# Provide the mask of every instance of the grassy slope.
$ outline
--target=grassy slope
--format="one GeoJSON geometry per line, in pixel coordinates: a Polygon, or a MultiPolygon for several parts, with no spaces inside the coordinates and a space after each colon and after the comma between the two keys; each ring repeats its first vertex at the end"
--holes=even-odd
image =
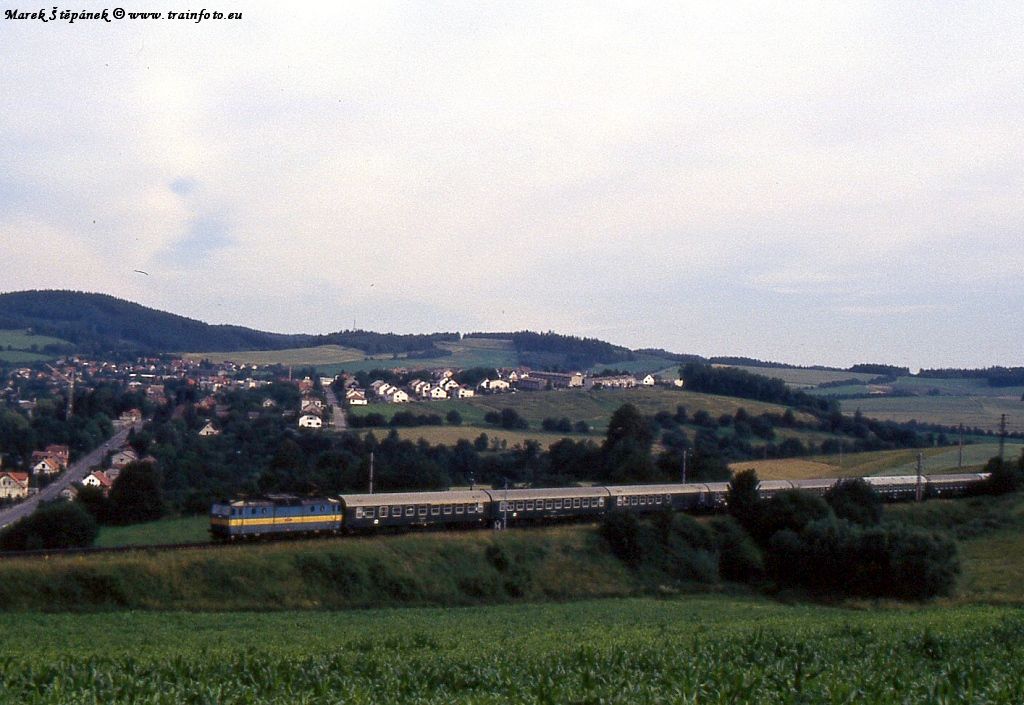
{"type": "Polygon", "coordinates": [[[311,347],[275,350],[233,352],[199,352],[179,353],[183,358],[199,360],[207,359],[215,363],[230,361],[239,364],[248,364],[265,365],[276,364],[302,366],[330,365],[355,360],[363,360],[364,355],[363,351],[336,345],[324,345],[311,347]]]}
{"type": "Polygon", "coordinates": [[[55,344],[70,345],[67,341],[58,338],[40,335],[30,335],[22,330],[15,330],[5,329],[0,331],[0,361],[11,363],[29,363],[52,359],[56,356],[30,351],[33,345],[40,349],[47,345],[55,344]],[[7,350],[9,345],[13,350],[7,350]]]}
{"type": "Polygon", "coordinates": [[[968,397],[936,396],[859,398],[841,401],[843,413],[852,414],[858,407],[865,416],[901,422],[913,420],[954,426],[962,423],[969,428],[977,427],[987,430],[998,430],[1000,414],[1006,413],[1008,417],[1008,431],[1024,431],[1024,405],[1019,394],[1008,398],[972,396],[968,397]]]}
{"type": "Polygon", "coordinates": [[[861,380],[865,382],[876,377],[877,375],[839,371],[806,369],[772,368],[745,366],[736,366],[736,368],[758,375],[779,379],[793,386],[815,386],[825,383],[853,379],[861,380]]]}

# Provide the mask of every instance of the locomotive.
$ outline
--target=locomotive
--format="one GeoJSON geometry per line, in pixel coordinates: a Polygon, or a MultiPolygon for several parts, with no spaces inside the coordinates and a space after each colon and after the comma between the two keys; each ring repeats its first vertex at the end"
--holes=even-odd
{"type": "MultiPolygon", "coordinates": [[[[345,494],[331,497],[303,498],[284,494],[214,503],[210,513],[210,532],[215,541],[295,535],[368,533],[426,528],[494,528],[569,520],[597,520],[612,512],[647,513],[666,510],[688,512],[724,510],[729,483],[702,483],[515,489],[481,489],[401,493],[345,494]]],[[[962,496],[989,478],[988,473],[863,477],[887,501],[911,500],[920,496],[939,497],[962,496]]],[[[762,481],[757,490],[763,499],[783,490],[798,489],[824,495],[840,478],[762,481]]]]}

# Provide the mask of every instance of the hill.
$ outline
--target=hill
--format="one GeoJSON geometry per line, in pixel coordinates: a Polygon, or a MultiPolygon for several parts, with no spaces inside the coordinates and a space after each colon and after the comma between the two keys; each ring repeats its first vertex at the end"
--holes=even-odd
{"type": "Polygon", "coordinates": [[[458,340],[458,333],[402,335],[358,330],[341,331],[324,335],[272,333],[234,325],[215,325],[147,307],[104,294],[53,290],[49,291],[28,291],[0,294],[0,329],[27,331],[61,339],[81,352],[166,352],[180,350],[223,351],[277,350],[332,345],[358,349],[367,354],[400,353],[424,356],[447,354],[434,344],[446,340],[458,340]]]}

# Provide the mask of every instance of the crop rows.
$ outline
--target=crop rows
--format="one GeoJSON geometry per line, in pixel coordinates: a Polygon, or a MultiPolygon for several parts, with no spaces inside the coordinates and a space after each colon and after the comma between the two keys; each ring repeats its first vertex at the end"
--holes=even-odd
{"type": "MultiPolygon", "coordinates": [[[[524,606],[488,614],[487,610],[382,611],[354,616],[325,614],[290,619],[288,615],[213,615],[213,620],[234,620],[231,634],[248,633],[243,639],[221,633],[212,641],[179,616],[176,628],[156,629],[149,647],[128,651],[61,653],[51,645],[37,653],[6,650],[0,660],[0,703],[551,703],[849,703],[1019,703],[1024,692],[1024,616],[1015,610],[955,609],[946,617],[933,611],[924,620],[914,613],[867,613],[773,608],[763,619],[736,618],[736,610],[710,610],[706,621],[671,612],[652,622],[641,619],[659,613],[653,601],[610,601],[580,606],[524,606]],[[304,645],[300,631],[325,625],[304,645]],[[604,603],[608,620],[599,619],[604,603]]],[[[119,616],[123,627],[134,618],[119,616]]],[[[201,625],[204,614],[191,615],[201,625]]],[[[137,615],[143,623],[153,615],[137,615]]]]}

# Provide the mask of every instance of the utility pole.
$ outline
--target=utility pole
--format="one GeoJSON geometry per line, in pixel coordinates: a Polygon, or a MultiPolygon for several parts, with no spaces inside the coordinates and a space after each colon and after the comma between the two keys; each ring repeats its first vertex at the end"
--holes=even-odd
{"type": "Polygon", "coordinates": [[[1006,414],[1001,414],[999,437],[999,453],[1000,465],[1002,465],[1004,458],[1004,453],[1006,433],[1006,414]]]}
{"type": "Polygon", "coordinates": [[[505,478],[504,483],[504,497],[502,515],[502,528],[503,530],[507,529],[507,522],[508,500],[508,480],[509,479],[505,478]]]}
{"type": "Polygon", "coordinates": [[[374,467],[374,453],[372,450],[370,455],[369,478],[369,494],[373,494],[374,467]]]}
{"type": "Polygon", "coordinates": [[[919,502],[923,500],[922,491],[922,475],[923,453],[919,452],[917,455],[917,478],[915,494],[915,501],[919,502]]]}
{"type": "Polygon", "coordinates": [[[962,422],[959,426],[959,448],[958,465],[958,469],[962,469],[963,465],[963,457],[964,435],[964,427],[962,422]]]}
{"type": "Polygon", "coordinates": [[[681,482],[682,484],[686,484],[687,478],[687,464],[688,450],[684,449],[682,452],[682,459],[681,482]]]}
{"type": "Polygon", "coordinates": [[[46,364],[55,374],[68,383],[69,386],[66,410],[66,418],[69,419],[73,416],[74,404],[76,370],[72,367],[70,377],[62,373],[51,365],[46,364]]]}

